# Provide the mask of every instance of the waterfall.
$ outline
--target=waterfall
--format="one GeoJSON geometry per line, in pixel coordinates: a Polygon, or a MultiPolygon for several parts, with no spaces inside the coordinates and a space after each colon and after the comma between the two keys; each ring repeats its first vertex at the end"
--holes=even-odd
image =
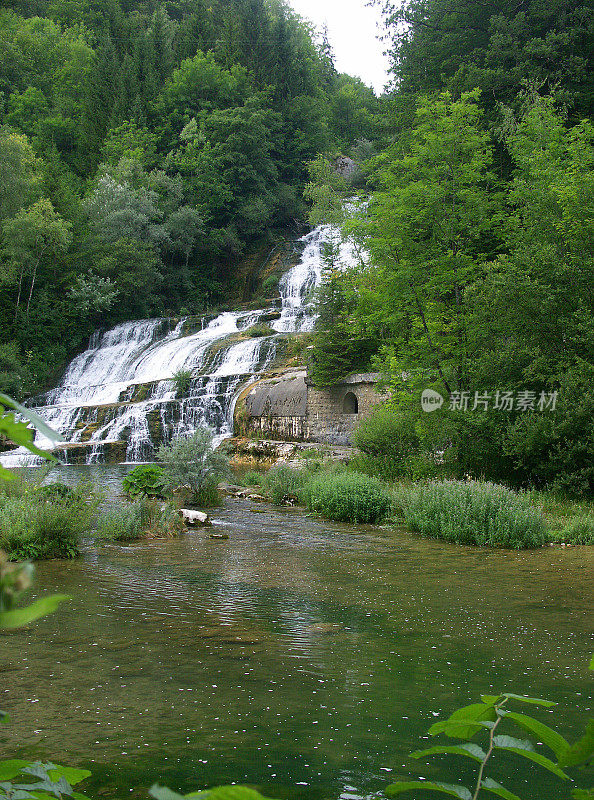
{"type": "MultiPolygon", "coordinates": [[[[57,387],[29,403],[66,441],[58,447],[64,461],[79,450],[87,463],[102,461],[110,444],[121,448],[119,461],[138,462],[154,459],[156,445],[204,426],[211,427],[217,442],[232,434],[232,414],[235,398],[247,381],[268,369],[275,358],[279,341],[285,334],[311,331],[315,323],[313,294],[321,279],[323,245],[337,234],[331,226],[321,226],[301,238],[302,252],[299,262],[283,275],[279,284],[280,305],[251,312],[225,312],[210,320],[204,319],[199,330],[195,330],[195,317],[189,330],[189,317],[173,324],[167,319],[140,320],[121,324],[106,332],[93,334],[87,350],[73,359],[57,387]],[[240,334],[272,310],[280,310],[280,316],[273,321],[271,335],[243,340],[240,334]],[[183,397],[176,397],[175,373],[183,370],[191,373],[191,383],[183,397]]],[[[0,463],[7,467],[34,465],[42,461],[22,447],[0,456],[0,463]]],[[[355,254],[343,243],[339,259],[349,265],[355,263],[355,254]]],[[[50,450],[54,444],[37,433],[36,445],[50,450]]]]}

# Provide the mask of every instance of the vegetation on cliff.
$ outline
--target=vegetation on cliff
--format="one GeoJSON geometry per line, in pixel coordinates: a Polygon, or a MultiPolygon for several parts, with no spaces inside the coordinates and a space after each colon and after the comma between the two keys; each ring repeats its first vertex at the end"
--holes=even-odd
{"type": "Polygon", "coordinates": [[[36,392],[55,376],[67,358],[98,327],[133,318],[183,311],[196,314],[233,296],[235,265],[252,250],[269,249],[277,231],[305,218],[301,191],[306,177],[306,162],[329,148],[348,148],[356,139],[373,135],[377,99],[361,81],[336,72],[329,43],[280,0],[189,0],[183,3],[104,0],[50,3],[20,0],[0,3],[0,388],[18,397],[36,392]]]}

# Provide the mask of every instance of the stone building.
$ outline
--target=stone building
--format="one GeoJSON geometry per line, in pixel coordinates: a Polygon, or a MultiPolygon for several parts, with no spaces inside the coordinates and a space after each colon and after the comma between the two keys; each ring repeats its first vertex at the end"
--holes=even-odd
{"type": "Polygon", "coordinates": [[[304,370],[261,381],[246,390],[237,403],[236,420],[243,433],[250,434],[256,433],[270,439],[306,441],[340,445],[350,445],[353,432],[358,424],[383,397],[376,389],[377,374],[371,373],[350,375],[330,389],[319,389],[313,386],[304,370]]]}

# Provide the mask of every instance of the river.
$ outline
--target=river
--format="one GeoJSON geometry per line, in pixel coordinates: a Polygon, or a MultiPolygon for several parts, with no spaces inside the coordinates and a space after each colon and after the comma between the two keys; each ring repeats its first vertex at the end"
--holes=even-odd
{"type": "MultiPolygon", "coordinates": [[[[146,796],[146,788],[156,781],[183,792],[229,782],[249,783],[269,797],[293,799],[358,798],[375,794],[396,778],[420,774],[450,782],[473,772],[462,760],[433,759],[432,766],[406,760],[407,751],[429,745],[421,737],[436,718],[495,689],[556,699],[559,708],[537,714],[571,739],[584,729],[591,703],[587,664],[592,651],[593,548],[549,548],[534,552],[493,551],[429,541],[389,527],[349,526],[326,522],[296,509],[275,508],[247,500],[229,499],[213,512],[216,528],[229,534],[229,540],[211,540],[205,528],[172,540],[156,540],[127,546],[86,543],[81,559],[38,564],[37,593],[66,592],[73,598],[55,614],[27,628],[1,636],[2,706],[13,720],[0,731],[0,756],[52,759],[93,770],[93,778],[83,787],[92,796],[146,796]]],[[[510,758],[511,787],[528,800],[569,797],[569,788],[535,766],[529,769],[510,758]]],[[[114,489],[126,468],[61,468],[60,477],[87,472],[114,489]]]]}

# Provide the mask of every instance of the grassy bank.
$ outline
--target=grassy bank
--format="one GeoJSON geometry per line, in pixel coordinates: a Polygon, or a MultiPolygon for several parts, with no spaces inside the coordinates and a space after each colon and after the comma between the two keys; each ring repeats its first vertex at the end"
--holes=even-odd
{"type": "Polygon", "coordinates": [[[594,545],[594,504],[590,501],[576,501],[549,493],[535,492],[519,492],[498,484],[480,481],[435,480],[413,482],[380,480],[371,459],[348,465],[309,459],[299,468],[278,464],[267,473],[249,472],[243,478],[248,485],[258,486],[272,502],[279,505],[300,503],[326,519],[354,523],[377,523],[395,520],[403,521],[411,531],[429,537],[462,544],[515,549],[535,549],[549,544],[594,545]],[[372,474],[365,474],[365,464],[372,474]]]}

